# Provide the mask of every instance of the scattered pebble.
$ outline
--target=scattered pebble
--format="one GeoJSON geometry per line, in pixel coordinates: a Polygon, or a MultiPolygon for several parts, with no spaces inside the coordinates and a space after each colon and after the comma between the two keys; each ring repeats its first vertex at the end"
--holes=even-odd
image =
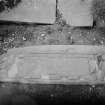
{"type": "MultiPolygon", "coordinates": [[[[79,45],[77,44],[86,45],[98,45],[96,44],[104,45],[105,43],[104,37],[99,37],[99,36],[96,30],[92,31],[94,30],[83,29],[77,28],[71,28],[65,25],[57,25],[53,24],[55,25],[37,26],[33,27],[27,26],[27,29],[26,27],[22,25],[18,26],[17,25],[13,26],[5,26],[3,30],[0,27],[0,33],[5,33],[4,31],[8,30],[6,34],[7,37],[5,37],[3,42],[0,42],[0,46],[1,46],[3,51],[12,48],[23,47],[29,45],[27,46],[36,45],[68,45],[79,45]]],[[[57,24],[59,24],[58,22],[57,24]]],[[[0,53],[1,55],[1,51],[0,53]]]]}
{"type": "Polygon", "coordinates": [[[23,41],[26,41],[26,39],[27,38],[23,37],[23,41]]]}

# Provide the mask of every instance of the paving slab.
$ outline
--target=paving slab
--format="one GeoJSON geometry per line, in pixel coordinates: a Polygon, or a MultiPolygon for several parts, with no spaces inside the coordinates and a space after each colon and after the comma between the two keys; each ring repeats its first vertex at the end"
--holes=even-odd
{"type": "Polygon", "coordinates": [[[26,22],[41,23],[46,23],[51,24],[55,22],[56,10],[56,0],[22,0],[18,5],[18,6],[14,8],[9,10],[10,11],[5,10],[4,12],[0,13],[0,20],[13,21],[26,22]]]}
{"type": "Polygon", "coordinates": [[[93,24],[93,18],[91,14],[91,9],[90,11],[91,7],[91,4],[92,0],[57,0],[59,1],[58,3],[58,7],[63,17],[63,19],[65,19],[68,24],[72,26],[92,26],[93,24]]]}
{"type": "Polygon", "coordinates": [[[93,46],[71,45],[48,45],[46,46],[35,46],[20,48],[16,48],[9,50],[7,54],[1,57],[1,61],[0,59],[1,64],[0,77],[0,81],[18,82],[25,83],[45,83],[50,84],[61,83],[65,84],[76,83],[82,83],[86,82],[91,83],[96,82],[98,78],[97,77],[102,80],[104,79],[105,75],[101,77],[100,73],[101,74],[103,74],[103,71],[99,69],[98,63],[97,56],[105,54],[105,47],[93,46]],[[99,72],[99,76],[98,74],[99,72]]]}

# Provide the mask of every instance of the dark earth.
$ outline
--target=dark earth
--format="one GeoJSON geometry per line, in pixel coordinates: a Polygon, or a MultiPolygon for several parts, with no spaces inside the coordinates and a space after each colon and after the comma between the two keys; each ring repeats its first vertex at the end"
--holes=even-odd
{"type": "MultiPolygon", "coordinates": [[[[105,15],[104,11],[103,14],[99,14],[100,9],[101,11],[105,8],[101,9],[99,8],[102,6],[98,6],[98,10],[97,6],[94,2],[94,6],[97,7],[92,11],[96,10],[95,15],[95,19],[93,27],[72,27],[66,24],[65,20],[62,19],[62,16],[59,11],[57,11],[57,15],[55,23],[52,25],[45,24],[25,23],[16,22],[0,21],[0,56],[8,51],[8,49],[36,45],[105,45],[105,30],[104,23],[101,21],[105,19],[105,18],[99,15],[105,15]],[[100,26],[99,23],[103,23],[100,26]]],[[[0,105],[53,105],[57,104],[57,105],[61,104],[68,105],[74,105],[82,104],[80,105],[88,104],[88,105],[92,104],[96,104],[103,105],[105,101],[105,86],[104,84],[96,85],[88,85],[90,84],[84,85],[67,85],[55,84],[57,85],[33,84],[35,85],[29,84],[9,83],[0,83],[0,105]]],[[[11,1],[11,7],[9,4],[8,8],[10,9],[13,8],[14,4],[16,6],[18,4],[15,4],[11,1]]]]}

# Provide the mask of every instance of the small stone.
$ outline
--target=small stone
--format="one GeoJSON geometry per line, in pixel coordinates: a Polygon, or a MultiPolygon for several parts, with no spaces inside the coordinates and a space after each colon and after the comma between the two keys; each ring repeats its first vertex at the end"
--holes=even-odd
{"type": "Polygon", "coordinates": [[[45,34],[41,34],[42,37],[47,36],[45,34]]]}
{"type": "Polygon", "coordinates": [[[95,88],[95,85],[92,85],[92,88],[95,88]]]}
{"type": "Polygon", "coordinates": [[[95,41],[96,41],[96,38],[92,39],[95,41]]]}
{"type": "Polygon", "coordinates": [[[68,34],[71,34],[71,32],[68,32],[68,34]]]}
{"type": "Polygon", "coordinates": [[[54,97],[54,94],[49,95],[52,97],[54,97]]]}
{"type": "Polygon", "coordinates": [[[101,41],[101,44],[104,45],[104,43],[105,42],[101,41]]]}
{"type": "Polygon", "coordinates": [[[12,34],[12,36],[15,36],[15,34],[12,34]]]}
{"type": "Polygon", "coordinates": [[[23,37],[23,41],[27,40],[25,39],[27,38],[23,37]]]}

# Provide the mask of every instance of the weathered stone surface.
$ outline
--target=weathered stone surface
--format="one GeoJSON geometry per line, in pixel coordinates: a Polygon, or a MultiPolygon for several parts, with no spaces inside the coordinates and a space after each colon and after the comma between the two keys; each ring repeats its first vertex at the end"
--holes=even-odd
{"type": "Polygon", "coordinates": [[[3,65],[0,72],[0,80],[5,81],[15,81],[26,83],[72,83],[72,82],[76,83],[88,82],[92,82],[97,80],[97,75],[100,79],[102,73],[100,73],[97,62],[97,54],[105,53],[105,49],[102,47],[95,46],[91,46],[73,45],[68,46],[64,45],[49,45],[47,46],[36,46],[21,48],[12,49],[8,51],[7,55],[9,55],[5,58],[1,58],[3,59],[1,60],[5,62],[1,65],[3,65]],[[98,76],[97,74],[98,72],[98,76]]]}
{"type": "Polygon", "coordinates": [[[9,11],[5,11],[2,13],[0,13],[0,20],[14,21],[27,22],[43,23],[54,23],[55,19],[56,7],[56,0],[21,0],[23,1],[19,4],[18,5],[18,6],[9,11]]]}
{"type": "Polygon", "coordinates": [[[66,22],[72,26],[92,26],[93,24],[93,19],[91,15],[91,9],[90,11],[91,5],[91,1],[93,0],[59,0],[58,7],[60,11],[61,12],[63,17],[66,21],[66,22]]]}

